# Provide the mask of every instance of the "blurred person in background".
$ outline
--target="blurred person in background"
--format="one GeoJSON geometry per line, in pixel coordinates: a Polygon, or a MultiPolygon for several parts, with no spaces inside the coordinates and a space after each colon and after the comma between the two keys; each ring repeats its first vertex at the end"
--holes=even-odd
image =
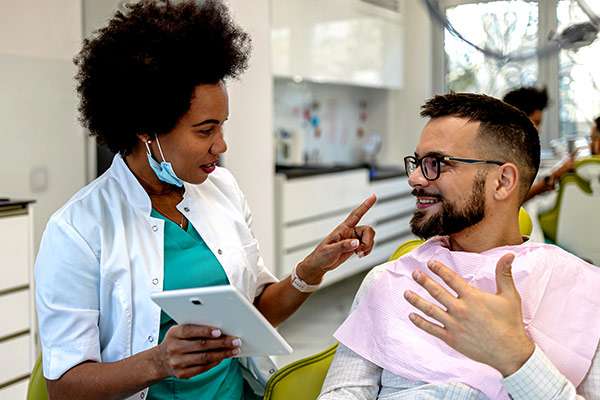
{"type": "MultiPolygon", "coordinates": [[[[548,104],[549,100],[546,88],[538,89],[535,87],[519,87],[509,92],[503,97],[503,101],[515,107],[526,114],[533,124],[539,133],[543,118],[544,111],[548,104]]],[[[574,155],[569,155],[567,159],[554,166],[551,173],[536,180],[531,187],[526,199],[526,201],[540,194],[554,190],[557,183],[564,174],[572,171],[574,166],[574,155]]]]}
{"type": "Polygon", "coordinates": [[[590,149],[592,156],[600,156],[600,115],[594,121],[591,129],[590,138],[590,149]]]}

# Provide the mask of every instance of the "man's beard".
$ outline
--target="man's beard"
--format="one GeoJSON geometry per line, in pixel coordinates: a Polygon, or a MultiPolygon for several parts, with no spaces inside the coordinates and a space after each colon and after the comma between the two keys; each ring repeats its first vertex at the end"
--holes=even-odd
{"type": "MultiPolygon", "coordinates": [[[[459,232],[480,222],[485,217],[485,180],[486,176],[478,173],[475,179],[471,195],[464,206],[459,210],[452,204],[445,201],[440,197],[442,209],[437,213],[427,218],[426,211],[416,210],[410,222],[410,226],[413,234],[424,239],[428,239],[434,236],[443,235],[450,235],[459,232]]],[[[415,189],[412,194],[417,195],[432,196],[415,189]]]]}

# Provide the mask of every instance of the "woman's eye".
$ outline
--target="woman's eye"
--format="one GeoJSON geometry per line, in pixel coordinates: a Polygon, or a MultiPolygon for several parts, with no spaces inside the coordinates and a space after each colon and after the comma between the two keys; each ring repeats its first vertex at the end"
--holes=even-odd
{"type": "Polygon", "coordinates": [[[213,132],[214,128],[211,128],[207,129],[199,130],[198,132],[204,135],[209,135],[213,132]]]}

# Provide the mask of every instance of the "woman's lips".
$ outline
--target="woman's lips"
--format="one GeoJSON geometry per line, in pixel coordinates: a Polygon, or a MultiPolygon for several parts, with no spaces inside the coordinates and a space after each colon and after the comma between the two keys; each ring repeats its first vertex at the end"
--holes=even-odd
{"type": "Polygon", "coordinates": [[[216,168],[216,162],[212,163],[211,163],[203,165],[200,167],[205,173],[209,174],[213,172],[216,168]]]}

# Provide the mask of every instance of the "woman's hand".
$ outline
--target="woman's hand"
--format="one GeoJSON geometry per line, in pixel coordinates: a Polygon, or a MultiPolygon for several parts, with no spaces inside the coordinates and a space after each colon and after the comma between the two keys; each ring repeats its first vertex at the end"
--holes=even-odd
{"type": "Polygon", "coordinates": [[[179,378],[189,378],[215,367],[224,359],[237,356],[240,352],[241,340],[234,337],[222,335],[220,330],[206,326],[192,325],[176,325],[169,329],[163,341],[157,346],[158,350],[157,364],[161,375],[165,377],[172,376],[179,378]]]}
{"type": "Polygon", "coordinates": [[[325,273],[338,267],[349,258],[352,254],[356,254],[360,257],[368,255],[372,250],[374,243],[375,232],[371,226],[357,226],[360,220],[365,214],[376,202],[376,196],[373,194],[349,214],[347,218],[339,225],[302,261],[298,264],[297,271],[299,278],[310,284],[316,284],[320,282],[325,273]]]}

